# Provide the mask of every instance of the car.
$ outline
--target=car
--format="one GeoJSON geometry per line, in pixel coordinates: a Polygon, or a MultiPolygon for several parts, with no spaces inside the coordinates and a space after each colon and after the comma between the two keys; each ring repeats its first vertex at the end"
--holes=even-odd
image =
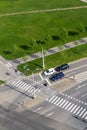
{"type": "Polygon", "coordinates": [[[57,71],[61,71],[69,68],[69,65],[67,64],[63,64],[61,65],[56,67],[55,70],[57,71]]]}
{"type": "Polygon", "coordinates": [[[59,79],[62,79],[64,77],[64,73],[63,72],[59,72],[59,73],[54,74],[49,78],[51,81],[55,81],[59,79]]]}
{"type": "Polygon", "coordinates": [[[52,75],[55,71],[55,69],[54,68],[50,68],[50,69],[44,71],[43,74],[46,76],[52,75]]]}

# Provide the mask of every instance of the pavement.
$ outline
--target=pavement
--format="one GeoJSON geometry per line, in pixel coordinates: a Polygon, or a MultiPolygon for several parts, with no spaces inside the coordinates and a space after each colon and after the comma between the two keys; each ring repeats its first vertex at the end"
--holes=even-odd
{"type": "Polygon", "coordinates": [[[50,86],[53,88],[59,91],[59,92],[63,92],[73,87],[73,86],[77,85],[78,82],[74,79],[72,78],[66,78],[62,80],[57,83],[57,82],[50,86]]]}
{"type": "Polygon", "coordinates": [[[87,0],[79,0],[86,3],[87,3],[87,0]]]}
{"type": "MultiPolygon", "coordinates": [[[[76,47],[77,46],[82,45],[87,43],[87,37],[71,42],[67,43],[58,47],[57,45],[57,47],[49,48],[48,50],[44,50],[44,56],[46,56],[60,52],[64,50],[65,50],[76,47]]],[[[26,59],[26,60],[22,58],[22,57],[15,60],[11,61],[12,63],[12,65],[13,63],[15,67],[20,64],[34,60],[42,57],[42,53],[40,52],[38,52],[27,56],[26,59]]]]}

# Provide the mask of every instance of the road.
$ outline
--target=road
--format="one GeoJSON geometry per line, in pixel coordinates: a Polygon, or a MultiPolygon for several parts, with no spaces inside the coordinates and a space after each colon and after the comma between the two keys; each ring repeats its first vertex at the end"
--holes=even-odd
{"type": "Polygon", "coordinates": [[[61,130],[59,129],[64,130],[77,130],[73,128],[68,126],[69,125],[65,125],[53,120],[37,114],[30,111],[24,111],[19,113],[14,111],[12,111],[2,107],[0,107],[0,129],[3,130],[59,130],[57,129],[61,130]]]}
{"type": "MultiPolygon", "coordinates": [[[[16,114],[13,113],[15,112],[6,113],[6,116],[4,110],[3,113],[1,111],[1,115],[0,117],[2,122],[1,123],[2,130],[7,128],[2,128],[5,127],[6,127],[10,129],[10,125],[8,124],[11,124],[11,129],[15,130],[16,129],[20,130],[24,129],[28,130],[27,129],[33,130],[40,129],[58,130],[55,126],[60,122],[58,128],[62,122],[61,128],[65,123],[67,127],[71,126],[70,127],[69,129],[73,129],[72,128],[81,130],[87,127],[87,123],[85,122],[83,122],[87,120],[87,98],[86,94],[87,92],[86,88],[87,82],[87,59],[82,59],[84,60],[74,62],[69,64],[70,66],[70,68],[68,70],[64,71],[65,77],[65,79],[70,79],[70,77],[74,81],[76,81],[76,85],[65,91],[61,93],[58,90],[51,88],[51,86],[47,86],[47,87],[43,85],[44,80],[45,80],[43,76],[37,75],[34,76],[34,82],[33,79],[31,76],[26,78],[27,77],[18,77],[18,73],[14,72],[15,74],[14,80],[9,80],[6,85],[0,88],[1,91],[0,92],[1,97],[6,101],[8,101],[17,105],[18,105],[28,96],[30,100],[30,96],[34,94],[37,97],[39,97],[43,99],[44,100],[36,104],[31,108],[28,109],[30,110],[26,115],[28,116],[25,116],[24,111],[16,114]],[[4,121],[7,124],[3,125],[4,121]],[[73,79],[73,74],[75,76],[73,79]],[[77,117],[77,118],[75,117],[76,115],[77,117]],[[17,119],[16,120],[16,121],[13,120],[17,119]],[[81,110],[81,115],[80,113],[81,110]],[[38,118],[39,115],[39,120],[38,118]],[[51,123],[54,122],[53,124],[51,123]],[[42,79],[43,77],[43,81],[42,79]],[[44,123],[45,121],[45,125],[44,123]]],[[[56,84],[58,87],[59,83],[61,84],[65,81],[61,80],[58,80],[60,81],[53,83],[52,81],[51,83],[48,76],[47,79],[53,87],[56,84]]],[[[8,107],[8,108],[15,111],[15,108],[13,109],[12,104],[8,107]]],[[[12,73],[14,71],[12,67],[10,67],[8,68],[12,70],[12,73]]],[[[3,104],[2,102],[1,106],[3,104]]],[[[5,63],[5,65],[4,68],[6,65],[5,63]]]]}

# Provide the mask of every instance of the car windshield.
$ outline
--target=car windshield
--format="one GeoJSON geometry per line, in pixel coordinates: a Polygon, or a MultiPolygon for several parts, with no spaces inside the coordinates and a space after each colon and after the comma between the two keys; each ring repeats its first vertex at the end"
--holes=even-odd
{"type": "Polygon", "coordinates": [[[47,70],[45,71],[48,73],[51,71],[47,70]]]}

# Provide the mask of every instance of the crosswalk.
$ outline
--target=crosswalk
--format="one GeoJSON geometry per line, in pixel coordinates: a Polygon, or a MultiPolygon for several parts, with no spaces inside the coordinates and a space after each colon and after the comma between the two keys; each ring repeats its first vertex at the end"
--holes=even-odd
{"type": "Polygon", "coordinates": [[[87,80],[87,71],[85,71],[79,74],[75,75],[75,80],[78,80],[76,81],[81,82],[87,80]]]}
{"type": "Polygon", "coordinates": [[[80,119],[87,121],[87,108],[83,107],[82,105],[78,105],[74,102],[70,101],[67,99],[66,99],[63,97],[55,95],[54,95],[51,97],[46,99],[47,102],[48,100],[48,102],[53,104],[62,109],[66,110],[68,112],[72,113],[72,115],[80,119]]]}
{"type": "Polygon", "coordinates": [[[36,86],[33,85],[20,80],[16,81],[14,81],[11,83],[11,87],[22,92],[29,94],[30,92],[30,94],[34,94],[39,93],[41,89],[40,89],[36,86]]]}
{"type": "Polygon", "coordinates": [[[8,63],[5,64],[5,66],[9,68],[13,66],[12,64],[8,62],[8,63]]]}

